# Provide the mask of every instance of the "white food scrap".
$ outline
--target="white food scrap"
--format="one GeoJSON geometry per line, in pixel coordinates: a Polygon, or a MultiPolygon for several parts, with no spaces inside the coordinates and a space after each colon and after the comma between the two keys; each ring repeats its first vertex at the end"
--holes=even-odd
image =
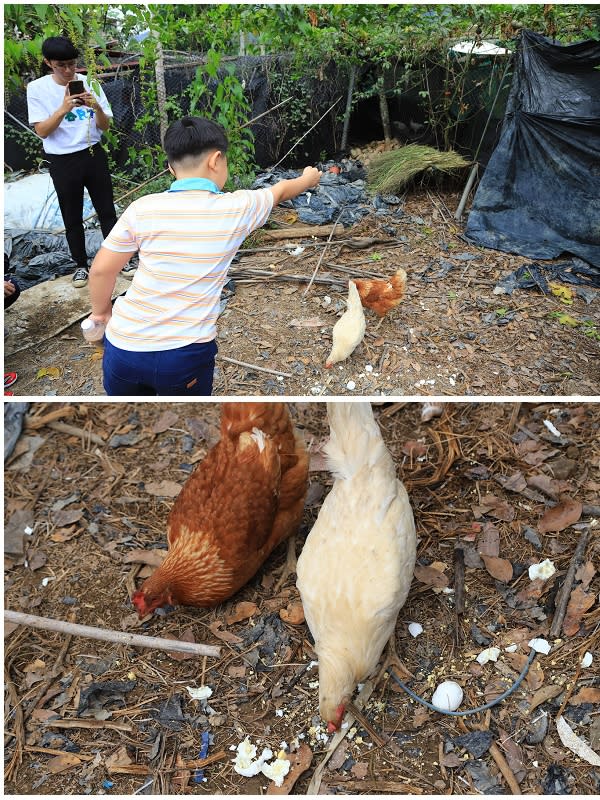
{"type": "Polygon", "coordinates": [[[545,580],[549,579],[556,571],[556,569],[552,561],[545,559],[544,561],[530,566],[528,572],[530,580],[540,579],[545,580]]]}
{"type": "Polygon", "coordinates": [[[591,653],[588,651],[586,651],[581,660],[581,667],[586,668],[590,667],[593,661],[593,657],[591,653]]]}
{"type": "Polygon", "coordinates": [[[201,701],[206,700],[211,697],[213,693],[212,689],[208,686],[203,685],[197,688],[188,686],[186,688],[189,694],[192,699],[201,701]]]}
{"type": "Polygon", "coordinates": [[[546,640],[542,638],[534,638],[528,642],[528,645],[537,652],[547,655],[550,651],[551,647],[550,643],[546,640]]]}
{"type": "Polygon", "coordinates": [[[234,763],[234,770],[239,774],[246,777],[250,777],[256,775],[260,772],[265,761],[273,757],[273,752],[268,748],[263,749],[261,756],[256,758],[257,749],[255,745],[252,745],[248,737],[239,744],[237,748],[237,754],[234,763]]]}
{"type": "Polygon", "coordinates": [[[500,649],[496,647],[489,647],[478,655],[476,659],[479,664],[483,665],[491,661],[497,661],[498,657],[500,654],[500,649]]]}
{"type": "Polygon", "coordinates": [[[288,773],[291,765],[289,760],[280,758],[277,758],[276,760],[270,763],[263,763],[261,769],[262,773],[268,778],[274,782],[277,787],[281,787],[284,779],[288,773]]]}
{"type": "Polygon", "coordinates": [[[408,626],[409,633],[415,638],[423,632],[423,628],[420,624],[415,622],[411,622],[408,626]]]}

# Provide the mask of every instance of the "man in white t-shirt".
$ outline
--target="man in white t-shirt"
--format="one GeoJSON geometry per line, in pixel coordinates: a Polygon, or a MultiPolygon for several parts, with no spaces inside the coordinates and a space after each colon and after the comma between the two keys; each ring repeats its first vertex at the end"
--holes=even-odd
{"type": "Polygon", "coordinates": [[[27,85],[28,119],[42,140],[62,215],[69,249],[76,266],[72,284],[77,287],[85,286],[88,278],[88,261],[83,223],[83,196],[85,187],[96,210],[104,238],[109,234],[116,222],[112,184],[106,153],[100,143],[103,132],[109,129],[113,112],[100,86],[90,87],[85,76],[76,73],[77,49],[68,38],[60,36],[47,38],[42,45],[43,62],[51,72],[27,85]],[[83,82],[83,92],[70,94],[68,83],[75,80],[83,82]]]}

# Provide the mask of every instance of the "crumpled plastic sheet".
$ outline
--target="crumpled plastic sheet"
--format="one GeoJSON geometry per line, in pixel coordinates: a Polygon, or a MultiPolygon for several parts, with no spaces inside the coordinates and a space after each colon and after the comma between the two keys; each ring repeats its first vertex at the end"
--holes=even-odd
{"type": "Polygon", "coordinates": [[[586,303],[590,304],[597,296],[595,289],[600,289],[600,268],[595,268],[579,258],[575,257],[566,261],[544,263],[536,262],[523,265],[499,281],[497,286],[510,296],[517,289],[527,289],[538,288],[543,294],[549,295],[551,291],[547,281],[557,281],[564,284],[577,286],[577,294],[583,297],[586,303]]]}
{"type": "MultiPolygon", "coordinates": [[[[5,230],[4,249],[9,256],[10,272],[18,277],[21,288],[28,288],[39,283],[74,271],[75,266],[70,253],[65,235],[25,230],[5,230]]],[[[86,250],[91,261],[103,242],[104,237],[99,227],[85,230],[86,250]]]]}
{"type": "MultiPolygon", "coordinates": [[[[318,166],[324,170],[319,185],[288,202],[297,211],[299,221],[313,225],[322,225],[337,221],[346,226],[354,225],[367,215],[375,212],[379,216],[402,216],[404,212],[398,207],[402,202],[401,198],[391,195],[369,197],[366,186],[366,173],[360,162],[347,159],[334,163],[341,168],[341,173],[329,172],[327,168],[335,162],[330,162],[318,166]]],[[[301,171],[276,169],[259,175],[252,186],[253,189],[266,188],[273,185],[279,181],[298,177],[301,171]]]]}

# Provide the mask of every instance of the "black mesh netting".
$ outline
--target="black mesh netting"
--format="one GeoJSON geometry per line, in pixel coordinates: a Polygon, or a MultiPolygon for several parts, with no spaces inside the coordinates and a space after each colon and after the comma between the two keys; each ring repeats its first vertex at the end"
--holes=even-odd
{"type": "MultiPolygon", "coordinates": [[[[236,75],[243,83],[245,96],[251,107],[249,119],[255,118],[289,98],[288,102],[251,125],[250,129],[254,135],[255,159],[259,167],[267,167],[279,160],[324,114],[324,118],[290,155],[284,163],[289,167],[304,165],[338,149],[348,78],[346,71],[331,64],[324,70],[306,73],[300,80],[292,72],[291,59],[287,55],[251,56],[223,59],[219,81],[232,66],[236,75]],[[325,113],[337,99],[341,98],[330,114],[325,113]]],[[[146,116],[139,68],[124,64],[112,77],[102,77],[102,85],[114,113],[113,130],[119,134],[117,148],[111,153],[118,167],[125,167],[130,148],[146,144],[160,145],[159,109],[153,109],[152,122],[141,124],[141,119],[146,116]]],[[[189,113],[190,105],[187,90],[195,77],[198,62],[168,64],[165,69],[166,100],[175,99],[183,114],[189,113]]],[[[28,127],[26,95],[24,91],[12,97],[6,107],[5,124],[26,134],[22,126],[28,127]]],[[[35,166],[28,161],[26,152],[9,133],[4,160],[14,169],[35,166]]],[[[201,103],[194,113],[205,113],[209,103],[201,103]]],[[[216,90],[215,80],[208,83],[208,92],[216,90]]],[[[169,120],[176,118],[176,113],[169,111],[169,120]]]]}

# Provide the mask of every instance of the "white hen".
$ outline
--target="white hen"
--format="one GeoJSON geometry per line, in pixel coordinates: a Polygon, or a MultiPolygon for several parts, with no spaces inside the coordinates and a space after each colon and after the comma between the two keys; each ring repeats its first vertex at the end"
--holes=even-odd
{"type": "Polygon", "coordinates": [[[348,703],[358,683],[374,671],[386,643],[393,634],[398,614],[405,601],[411,584],[416,554],[416,534],[413,516],[407,492],[396,476],[393,460],[383,440],[369,403],[338,403],[327,404],[331,437],[325,448],[328,465],[335,477],[332,489],[324,501],[314,526],[308,536],[297,564],[297,580],[306,620],[314,639],[319,662],[319,711],[331,731],[340,727],[348,703]]]}
{"type": "Polygon", "coordinates": [[[331,351],[324,365],[329,369],[333,364],[348,358],[364,337],[366,326],[366,322],[362,303],[356,285],[353,281],[349,281],[349,286],[346,311],[335,324],[332,331],[332,339],[333,343],[331,351]]]}

